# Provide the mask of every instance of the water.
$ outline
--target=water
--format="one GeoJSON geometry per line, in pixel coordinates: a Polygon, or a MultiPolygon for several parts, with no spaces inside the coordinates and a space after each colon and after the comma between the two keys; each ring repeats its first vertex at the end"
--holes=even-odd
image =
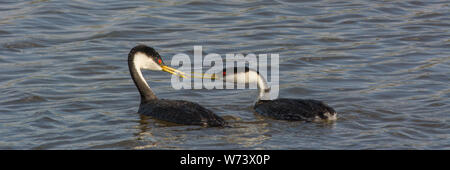
{"type": "Polygon", "coordinates": [[[0,7],[0,149],[450,149],[450,86],[450,0],[418,1],[404,0],[298,1],[260,1],[256,0],[219,2],[198,0],[160,1],[92,1],[88,0],[66,1],[35,0],[31,1],[2,1],[0,7]],[[203,53],[280,53],[280,96],[287,98],[309,98],[323,100],[339,112],[338,120],[333,123],[317,123],[289,122],[269,119],[253,114],[251,107],[258,93],[254,90],[176,90],[171,87],[170,78],[167,73],[146,71],[144,75],[159,98],[182,99],[197,102],[223,116],[232,124],[232,128],[203,128],[195,126],[176,126],[138,115],[139,95],[130,77],[126,61],[129,50],[140,43],[155,47],[164,57],[167,64],[176,53],[186,53],[193,57],[193,45],[203,45],[203,53]]]}

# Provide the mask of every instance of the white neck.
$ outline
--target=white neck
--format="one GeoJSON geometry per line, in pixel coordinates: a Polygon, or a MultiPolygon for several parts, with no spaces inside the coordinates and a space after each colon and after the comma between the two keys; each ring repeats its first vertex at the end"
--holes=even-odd
{"type": "Polygon", "coordinates": [[[270,100],[270,86],[269,88],[264,78],[256,72],[253,71],[249,71],[251,75],[252,74],[256,74],[257,79],[257,83],[259,91],[259,96],[258,100],[270,100]]]}
{"type": "Polygon", "coordinates": [[[144,101],[150,100],[157,99],[155,95],[144,78],[141,70],[144,69],[154,70],[163,69],[158,65],[150,58],[146,55],[141,53],[137,53],[132,59],[133,60],[129,60],[129,64],[130,72],[134,82],[138,89],[141,95],[141,102],[146,102],[144,101]]]}
{"type": "Polygon", "coordinates": [[[264,78],[258,74],[258,78],[257,83],[259,91],[259,98],[257,99],[262,100],[268,100],[272,99],[270,97],[270,89],[271,91],[270,87],[268,87],[266,82],[264,78]]]}
{"type": "Polygon", "coordinates": [[[136,53],[134,58],[133,61],[135,68],[141,80],[143,80],[144,84],[148,87],[149,87],[143,76],[141,69],[154,70],[158,71],[162,70],[161,66],[159,65],[151,59],[150,58],[150,57],[143,53],[137,52],[139,53],[136,53]]]}
{"type": "Polygon", "coordinates": [[[242,83],[248,84],[249,83],[257,83],[257,86],[259,90],[259,93],[258,100],[270,100],[270,89],[267,84],[264,78],[255,71],[251,70],[250,70],[247,72],[235,73],[236,77],[229,75],[228,74],[225,78],[227,82],[242,83]]]}
{"type": "Polygon", "coordinates": [[[146,64],[144,63],[146,63],[148,59],[147,60],[147,56],[145,56],[145,55],[141,53],[137,53],[135,56],[133,61],[135,69],[136,70],[139,77],[145,85],[146,86],[149,88],[149,86],[147,82],[145,80],[142,73],[141,69],[143,69],[146,64]]]}

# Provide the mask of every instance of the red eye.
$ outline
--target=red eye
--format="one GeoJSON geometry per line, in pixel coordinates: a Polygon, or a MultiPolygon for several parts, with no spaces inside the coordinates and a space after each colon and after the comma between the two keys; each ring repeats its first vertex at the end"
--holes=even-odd
{"type": "Polygon", "coordinates": [[[158,63],[161,64],[162,62],[162,60],[160,59],[158,59],[158,63]]]}
{"type": "Polygon", "coordinates": [[[226,74],[226,72],[223,72],[223,76],[227,75],[226,74]]]}

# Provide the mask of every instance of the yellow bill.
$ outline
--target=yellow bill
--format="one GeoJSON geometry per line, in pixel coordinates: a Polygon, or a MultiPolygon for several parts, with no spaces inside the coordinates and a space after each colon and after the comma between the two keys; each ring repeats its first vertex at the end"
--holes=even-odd
{"type": "Polygon", "coordinates": [[[161,66],[162,70],[166,72],[170,73],[174,75],[181,76],[179,77],[185,78],[190,77],[190,76],[183,72],[175,69],[176,68],[172,68],[168,66],[163,65],[165,66],[161,66]]]}
{"type": "Polygon", "coordinates": [[[190,75],[188,74],[171,67],[163,65],[164,66],[161,66],[163,70],[164,71],[172,74],[175,75],[185,78],[189,77],[190,78],[210,79],[216,79],[216,78],[215,74],[209,75],[211,74],[201,73],[192,72],[190,73],[194,75],[190,75]],[[196,75],[200,75],[201,76],[196,76],[196,75]]]}

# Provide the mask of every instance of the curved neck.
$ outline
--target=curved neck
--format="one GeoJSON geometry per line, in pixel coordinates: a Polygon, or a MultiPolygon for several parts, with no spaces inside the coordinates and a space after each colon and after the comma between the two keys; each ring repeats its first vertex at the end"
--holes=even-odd
{"type": "Polygon", "coordinates": [[[255,71],[255,74],[257,74],[257,80],[256,80],[259,92],[258,100],[271,100],[270,94],[270,90],[272,90],[268,86],[265,80],[262,76],[257,73],[255,71]]]}
{"type": "Polygon", "coordinates": [[[135,64],[135,60],[134,56],[130,56],[128,60],[128,63],[131,76],[136,86],[137,87],[141,97],[141,103],[145,101],[152,100],[156,100],[157,98],[145,80],[142,74],[140,65],[135,64]]]}

